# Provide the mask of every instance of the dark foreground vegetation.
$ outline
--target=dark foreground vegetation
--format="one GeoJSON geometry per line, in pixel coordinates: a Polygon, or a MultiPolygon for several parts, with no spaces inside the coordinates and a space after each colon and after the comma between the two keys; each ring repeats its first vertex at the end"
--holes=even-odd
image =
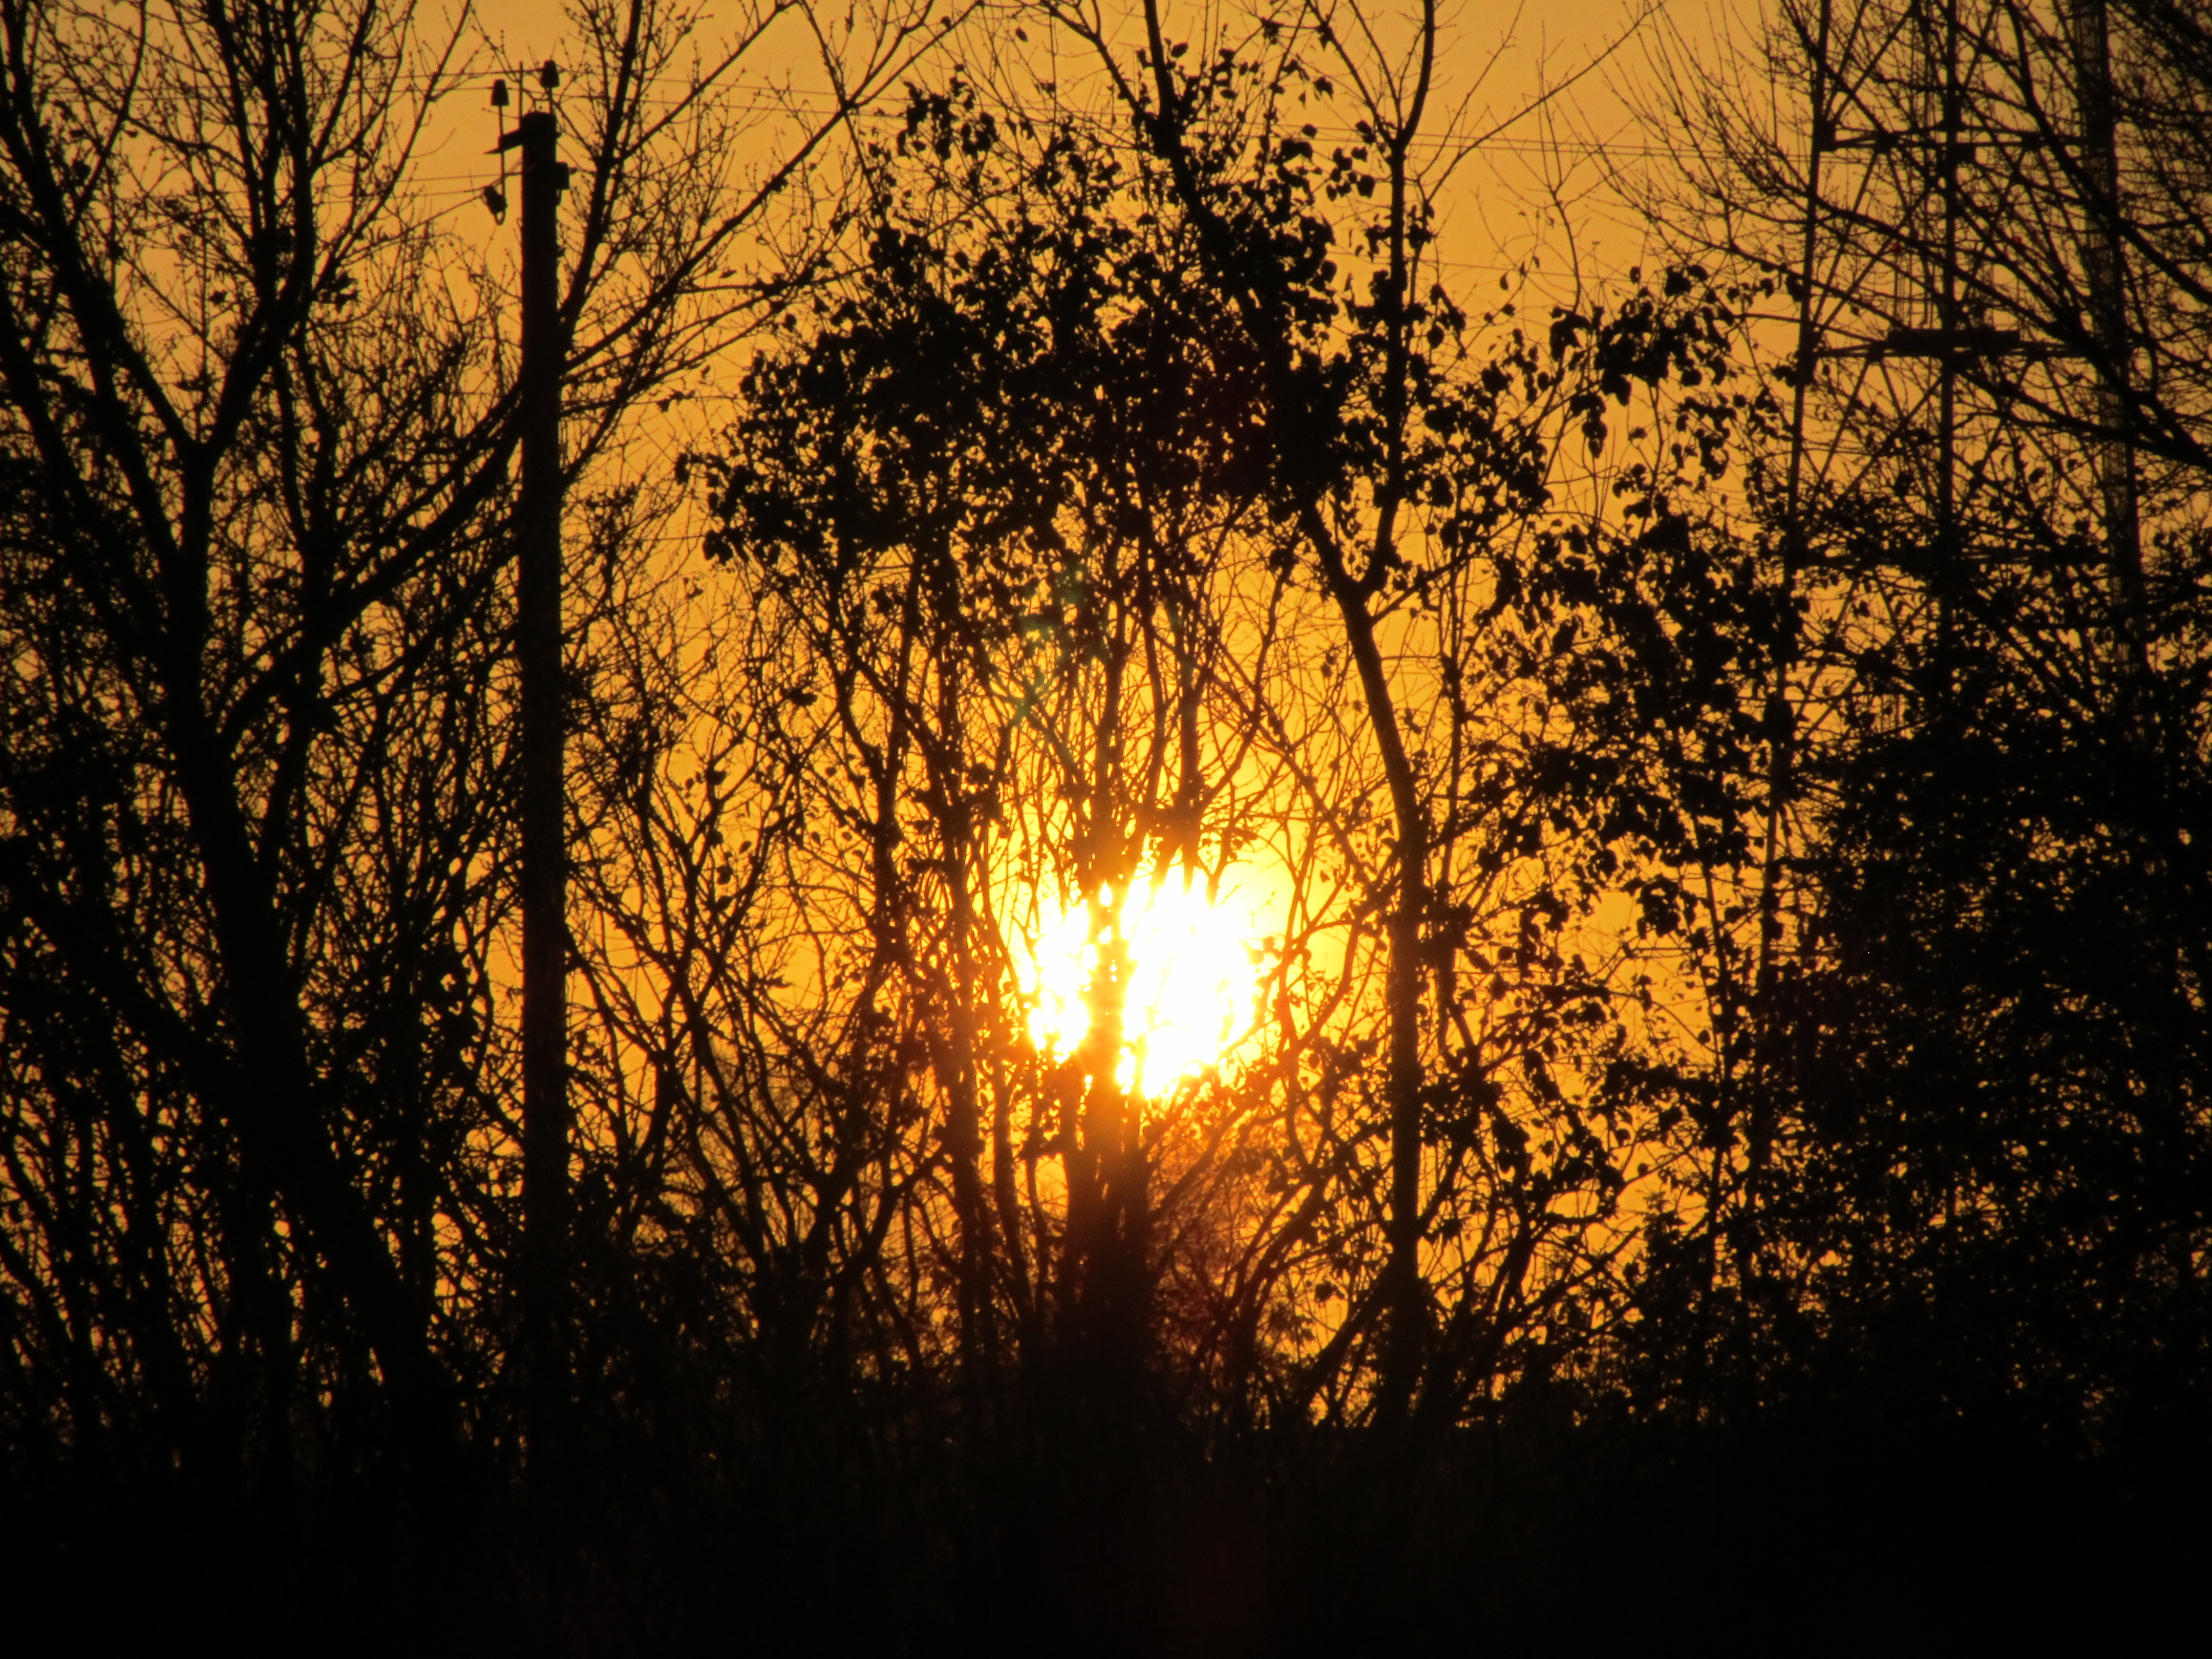
{"type": "Polygon", "coordinates": [[[1587,288],[1439,240],[1468,162],[1429,12],[1301,8],[1215,21],[1042,3],[984,16],[769,8],[714,27],[641,1],[581,7],[570,62],[520,94],[560,118],[568,1050],[562,1098],[525,1094],[518,1024],[521,726],[514,579],[523,408],[496,161],[454,184],[427,164],[508,128],[427,21],[389,4],[0,5],[0,1542],[10,1629],[315,1650],[1380,1651],[1400,1641],[1750,1646],[2124,1638],[2202,1582],[2212,1445],[2207,669],[2212,666],[2212,23],[2168,0],[1782,0],[1735,82],[1656,46],[1645,267],[1587,288]],[[1169,1072],[1138,913],[1170,890],[1244,941],[1218,1064],[1169,1072]],[[823,92],[779,104],[738,73],[802,40],[823,92]],[[1048,1020],[1039,942],[1069,928],[1084,951],[1068,1022],[1048,1020]]]}

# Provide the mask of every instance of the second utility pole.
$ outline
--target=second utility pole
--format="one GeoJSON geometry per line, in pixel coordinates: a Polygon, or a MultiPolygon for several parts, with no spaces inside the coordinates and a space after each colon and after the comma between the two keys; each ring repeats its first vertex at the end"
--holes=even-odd
{"type": "Polygon", "coordinates": [[[528,1458],[534,1481],[556,1474],[568,1387],[569,1111],[566,1085],[566,874],[562,601],[560,406],[562,348],[558,307],[556,214],[567,170],[556,159],[557,126],[554,113],[525,112],[501,144],[521,148],[521,353],[520,394],[521,493],[517,512],[517,650],[521,738],[520,866],[522,939],[523,1194],[524,1197],[523,1354],[528,1458]]]}

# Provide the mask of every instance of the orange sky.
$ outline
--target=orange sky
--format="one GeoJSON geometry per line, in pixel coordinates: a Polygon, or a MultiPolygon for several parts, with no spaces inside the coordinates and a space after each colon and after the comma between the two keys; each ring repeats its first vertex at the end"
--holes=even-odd
{"type": "MultiPolygon", "coordinates": [[[[1588,274],[1611,275],[1643,257],[1641,232],[1605,184],[1608,162],[1593,151],[1601,143],[1613,147],[1612,164],[1633,164],[1638,137],[1620,93],[1644,72],[1641,50],[1632,43],[1540,112],[1521,115],[1546,85],[1556,85],[1585,67],[1650,0],[1530,0],[1522,6],[1462,3],[1444,12],[1442,92],[1445,106],[1466,103],[1459,130],[1492,135],[1480,155],[1459,168],[1440,196],[1445,210],[1444,252],[1452,270],[1471,284],[1487,287],[1492,273],[1536,253],[1563,283],[1568,259],[1578,257],[1588,274]],[[1576,240],[1571,251],[1563,234],[1571,223],[1576,240]]],[[[478,0],[474,11],[482,35],[495,44],[483,60],[528,64],[570,55],[562,8],[549,0],[478,0]]],[[[820,83],[804,27],[795,16],[778,25],[748,67],[744,83],[753,87],[787,81],[802,88],[820,83]]],[[[450,142],[441,147],[439,173],[467,168],[476,146],[450,142]]],[[[702,38],[712,40],[740,17],[735,8],[711,8],[702,38]]],[[[1702,33],[1709,13],[1704,9],[1679,21],[1702,33]]],[[[489,130],[489,113],[468,99],[461,125],[472,112],[489,130]]],[[[1195,21],[1200,9],[1186,6],[1179,15],[1195,21]]]]}

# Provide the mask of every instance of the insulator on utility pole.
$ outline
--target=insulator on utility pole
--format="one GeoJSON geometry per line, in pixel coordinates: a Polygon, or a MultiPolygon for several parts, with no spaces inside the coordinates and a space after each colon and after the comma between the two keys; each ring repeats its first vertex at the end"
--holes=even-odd
{"type": "MultiPolygon", "coordinates": [[[[501,141],[491,152],[500,157],[501,175],[497,184],[488,184],[483,187],[482,197],[496,222],[503,224],[507,209],[506,152],[510,148],[509,137],[504,131],[504,119],[500,117],[501,141]]],[[[490,85],[489,104],[496,117],[508,106],[509,100],[507,81],[496,77],[490,85]]]]}

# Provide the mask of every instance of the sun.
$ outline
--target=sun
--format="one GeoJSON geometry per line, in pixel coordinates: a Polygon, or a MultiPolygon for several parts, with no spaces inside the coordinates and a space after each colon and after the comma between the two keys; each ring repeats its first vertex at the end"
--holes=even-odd
{"type": "MultiPolygon", "coordinates": [[[[1130,965],[1118,1082],[1131,1095],[1156,1098],[1218,1066],[1247,1033],[1252,1022],[1257,972],[1254,950],[1265,931],[1260,908],[1231,884],[1220,883],[1211,898],[1205,881],[1172,872],[1141,875],[1121,901],[1118,922],[1128,946],[1130,965]]],[[[1084,1042],[1091,1021],[1087,995],[1100,953],[1091,936],[1089,908],[1078,895],[1066,908],[1045,909],[1024,988],[1033,999],[1029,1033],[1041,1053],[1069,1056],[1084,1042]]]]}

